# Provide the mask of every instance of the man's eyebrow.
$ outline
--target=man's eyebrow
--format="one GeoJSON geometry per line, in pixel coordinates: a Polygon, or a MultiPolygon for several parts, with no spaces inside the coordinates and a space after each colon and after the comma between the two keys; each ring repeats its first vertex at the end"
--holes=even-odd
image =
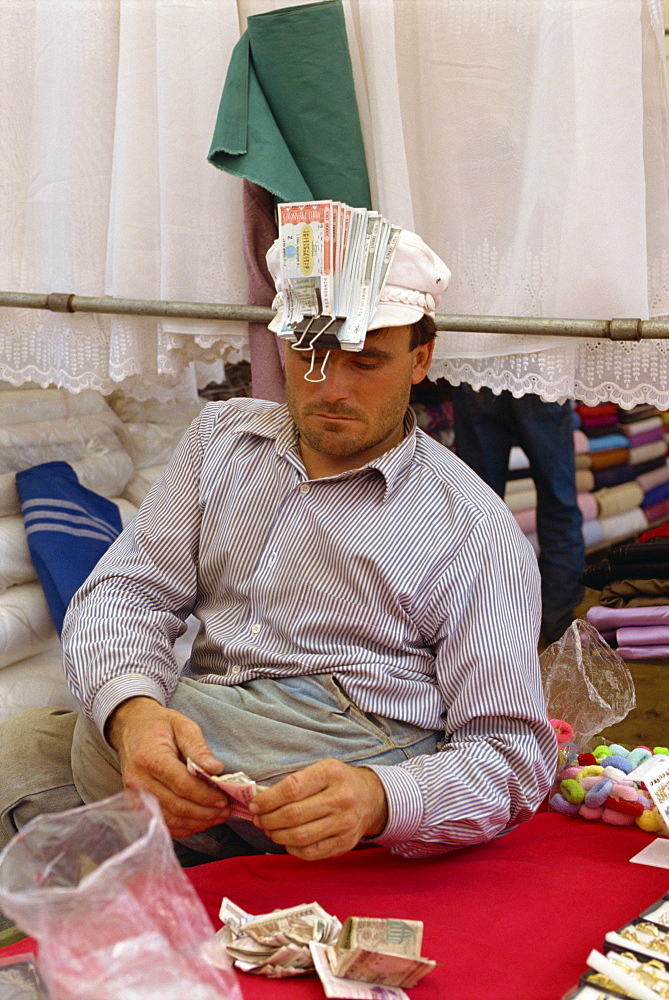
{"type": "Polygon", "coordinates": [[[376,359],[392,359],[394,356],[392,352],[386,351],[380,348],[372,347],[364,347],[361,351],[355,352],[356,355],[376,359]]]}

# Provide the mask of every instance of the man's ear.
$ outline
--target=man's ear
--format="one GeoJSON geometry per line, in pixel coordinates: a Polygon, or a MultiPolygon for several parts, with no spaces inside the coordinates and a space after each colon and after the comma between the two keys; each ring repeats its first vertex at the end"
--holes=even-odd
{"type": "Polygon", "coordinates": [[[413,361],[412,384],[418,384],[425,378],[431,365],[434,348],[434,341],[430,341],[429,343],[420,345],[415,348],[413,352],[413,361]]]}

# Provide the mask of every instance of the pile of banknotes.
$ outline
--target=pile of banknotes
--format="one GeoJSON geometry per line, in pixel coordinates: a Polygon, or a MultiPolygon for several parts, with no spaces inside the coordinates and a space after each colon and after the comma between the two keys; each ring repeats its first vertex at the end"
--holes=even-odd
{"type": "Polygon", "coordinates": [[[423,922],[397,919],[350,917],[343,925],[316,902],[304,904],[260,915],[251,915],[224,897],[219,915],[225,926],[201,947],[203,955],[211,964],[225,966],[231,957],[237,969],[274,978],[292,977],[318,972],[326,997],[357,998],[361,1000],[409,1000],[401,987],[411,987],[436,966],[435,962],[420,956],[423,922]]]}

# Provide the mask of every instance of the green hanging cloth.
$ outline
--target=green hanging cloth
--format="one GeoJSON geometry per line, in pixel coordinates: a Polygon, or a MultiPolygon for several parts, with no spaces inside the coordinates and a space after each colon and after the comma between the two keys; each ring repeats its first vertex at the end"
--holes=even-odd
{"type": "Polygon", "coordinates": [[[248,26],[232,52],[208,159],[218,168],[264,187],[279,201],[299,201],[328,198],[371,209],[371,199],[342,4],[340,0],[323,0],[306,5],[280,9],[249,17],[248,26]]]}

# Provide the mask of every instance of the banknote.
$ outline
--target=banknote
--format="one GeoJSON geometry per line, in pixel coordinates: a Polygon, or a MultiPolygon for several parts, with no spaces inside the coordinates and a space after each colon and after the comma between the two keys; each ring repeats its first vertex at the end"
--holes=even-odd
{"type": "Polygon", "coordinates": [[[249,914],[226,897],[222,902],[219,915],[225,926],[202,946],[202,954],[211,964],[224,967],[230,958],[240,970],[275,978],[306,975],[315,971],[308,944],[313,940],[326,943],[335,942],[341,929],[341,921],[328,913],[316,902],[303,904],[255,916],[249,914]]]}
{"type": "Polygon", "coordinates": [[[344,923],[337,942],[337,950],[349,950],[360,947],[370,950],[412,957],[419,957],[421,952],[423,929],[423,921],[387,918],[365,918],[352,916],[348,918],[344,923]]]}
{"type": "Polygon", "coordinates": [[[435,967],[436,962],[419,956],[413,957],[371,950],[360,947],[342,952],[330,946],[327,952],[331,970],[335,976],[383,985],[411,988],[435,967]]]}
{"type": "Polygon", "coordinates": [[[211,786],[223,791],[231,799],[231,814],[236,817],[252,821],[254,815],[248,810],[248,805],[258,792],[262,791],[266,786],[259,785],[241,771],[222,775],[212,775],[206,771],[189,758],[187,758],[186,765],[189,772],[211,786]]]}
{"type": "Polygon", "coordinates": [[[326,997],[331,998],[339,998],[347,1000],[409,1000],[408,996],[403,989],[391,986],[376,984],[337,977],[332,972],[327,952],[327,946],[311,941],[310,948],[314,964],[326,997]]]}

